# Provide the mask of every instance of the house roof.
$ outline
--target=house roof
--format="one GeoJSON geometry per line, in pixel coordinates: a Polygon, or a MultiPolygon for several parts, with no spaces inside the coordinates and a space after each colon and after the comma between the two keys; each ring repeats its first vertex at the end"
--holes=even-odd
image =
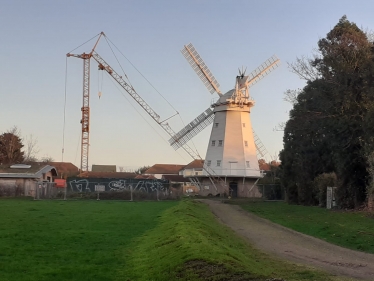
{"type": "Polygon", "coordinates": [[[125,172],[95,172],[91,171],[86,174],[85,177],[90,178],[113,178],[132,179],[136,177],[136,175],[135,173],[125,172]]]}
{"type": "Polygon", "coordinates": [[[189,182],[189,180],[181,175],[163,175],[162,178],[163,179],[167,180],[171,182],[189,182]]]}
{"type": "Polygon", "coordinates": [[[175,174],[177,175],[181,169],[182,169],[186,166],[185,165],[171,164],[155,164],[144,172],[144,174],[175,174]]]}
{"type": "Polygon", "coordinates": [[[22,164],[18,164],[10,166],[0,166],[0,178],[32,178],[36,179],[41,178],[44,173],[51,172],[53,176],[58,176],[57,171],[54,166],[42,164],[43,163],[33,163],[28,165],[22,164]],[[15,168],[10,168],[13,167],[15,168]]]}
{"type": "Polygon", "coordinates": [[[74,176],[79,174],[79,170],[78,167],[73,164],[69,162],[48,162],[48,164],[55,167],[58,173],[61,177],[68,176],[74,176]]]}
{"type": "Polygon", "coordinates": [[[116,165],[92,165],[92,172],[116,172],[116,165]]]}
{"type": "Polygon", "coordinates": [[[155,179],[157,178],[152,175],[139,174],[135,176],[135,179],[155,179]]]}
{"type": "Polygon", "coordinates": [[[204,160],[198,159],[196,159],[194,160],[185,166],[184,169],[193,169],[200,168],[202,169],[204,164],[204,160]]]}

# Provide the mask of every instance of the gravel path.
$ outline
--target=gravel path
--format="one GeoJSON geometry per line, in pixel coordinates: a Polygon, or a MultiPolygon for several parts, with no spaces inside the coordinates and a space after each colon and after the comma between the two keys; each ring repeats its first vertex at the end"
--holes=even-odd
{"type": "Polygon", "coordinates": [[[342,276],[365,280],[374,280],[374,255],[346,249],[289,229],[273,223],[267,220],[258,217],[242,209],[236,205],[225,204],[217,201],[206,199],[200,201],[209,205],[210,209],[221,222],[231,228],[237,233],[245,238],[253,245],[257,248],[263,251],[293,262],[303,264],[324,270],[339,276],[342,276]]]}

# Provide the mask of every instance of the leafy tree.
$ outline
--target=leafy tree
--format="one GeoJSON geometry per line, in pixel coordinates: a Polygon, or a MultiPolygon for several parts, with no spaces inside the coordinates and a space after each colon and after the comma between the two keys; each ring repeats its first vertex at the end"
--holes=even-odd
{"type": "Polygon", "coordinates": [[[373,45],[367,38],[364,32],[344,16],[328,34],[318,42],[318,55],[314,55],[313,59],[298,59],[295,64],[290,65],[291,70],[307,81],[307,85],[295,96],[293,107],[290,113],[290,119],[286,124],[284,132],[284,148],[280,155],[282,163],[282,182],[287,188],[288,201],[296,203],[307,204],[316,204],[313,183],[315,177],[322,173],[336,172],[338,180],[338,194],[341,206],[346,207],[352,207],[360,204],[365,200],[368,175],[366,168],[368,151],[372,151],[374,147],[374,98],[374,52],[373,45]]]}
{"type": "Polygon", "coordinates": [[[21,136],[20,138],[20,133],[17,127],[13,127],[13,128],[9,130],[1,135],[0,136],[0,163],[5,165],[19,163],[23,162],[24,158],[24,153],[22,150],[23,146],[21,136]]]}

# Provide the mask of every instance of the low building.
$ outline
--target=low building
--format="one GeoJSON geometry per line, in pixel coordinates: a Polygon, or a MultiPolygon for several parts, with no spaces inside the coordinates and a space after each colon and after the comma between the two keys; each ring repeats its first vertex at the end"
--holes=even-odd
{"type": "Polygon", "coordinates": [[[116,172],[116,165],[92,165],[91,171],[94,172],[116,172]]]}
{"type": "Polygon", "coordinates": [[[16,164],[9,166],[0,166],[0,196],[35,196],[36,189],[38,184],[42,182],[52,182],[53,178],[57,176],[57,171],[55,167],[50,165],[46,165],[42,163],[34,163],[32,164],[16,164]]]}
{"type": "Polygon", "coordinates": [[[45,164],[47,164],[54,167],[57,171],[58,175],[58,178],[63,179],[67,179],[65,178],[70,177],[77,176],[79,173],[79,168],[70,162],[49,162],[45,164]]]}
{"type": "Polygon", "coordinates": [[[160,179],[161,179],[163,175],[179,175],[181,170],[185,167],[185,165],[173,164],[155,164],[144,172],[144,174],[149,175],[153,175],[155,178],[160,179]]]}
{"type": "Polygon", "coordinates": [[[199,176],[203,175],[203,170],[204,160],[198,159],[196,159],[194,160],[185,166],[183,168],[179,173],[185,177],[190,177],[199,176]]]}
{"type": "Polygon", "coordinates": [[[86,173],[85,178],[109,178],[128,179],[134,179],[137,175],[136,173],[130,172],[103,172],[105,171],[98,172],[92,171],[86,173]]]}

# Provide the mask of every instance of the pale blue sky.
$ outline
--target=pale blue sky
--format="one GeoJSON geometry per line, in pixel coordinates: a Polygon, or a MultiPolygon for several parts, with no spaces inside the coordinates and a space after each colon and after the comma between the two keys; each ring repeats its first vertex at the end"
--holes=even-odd
{"type": "MultiPolygon", "coordinates": [[[[192,42],[220,84],[223,92],[230,90],[234,85],[238,67],[247,67],[250,72],[275,53],[282,61],[282,65],[250,89],[256,104],[251,113],[253,127],[271,155],[276,155],[282,148],[282,132],[276,132],[272,130],[279,123],[287,120],[290,105],[283,101],[283,93],[288,89],[300,88],[305,84],[287,69],[287,62],[293,62],[297,56],[309,55],[321,37],[325,36],[344,14],[360,27],[372,29],[374,25],[373,15],[374,1],[201,1],[49,1],[13,1],[1,0],[0,12],[1,49],[0,56],[0,133],[16,125],[24,137],[31,134],[38,139],[39,157],[52,156],[57,162],[61,160],[65,84],[66,54],[70,51],[102,31],[153,85],[180,113],[186,124],[208,107],[212,97],[180,53],[183,45],[192,42]]],[[[158,163],[170,163],[183,164],[190,162],[189,156],[182,151],[175,152],[167,143],[168,136],[148,117],[144,115],[140,107],[122,96],[110,77],[97,73],[96,63],[92,60],[91,83],[91,124],[89,164],[115,164],[128,169],[158,163]],[[102,88],[102,99],[98,99],[98,90],[102,88]]],[[[67,90],[65,148],[64,160],[80,166],[80,126],[82,99],[82,60],[70,57],[67,62],[67,90]]],[[[137,92],[165,119],[172,115],[173,111],[117,51],[121,64],[137,92]]],[[[116,71],[121,71],[104,39],[99,44],[97,51],[116,71]]],[[[210,126],[193,139],[200,154],[204,158],[210,131],[210,126]]],[[[170,122],[175,132],[184,127],[182,123],[176,117],[170,122]]],[[[89,52],[94,45],[93,40],[79,49],[74,53],[89,52]]]]}

